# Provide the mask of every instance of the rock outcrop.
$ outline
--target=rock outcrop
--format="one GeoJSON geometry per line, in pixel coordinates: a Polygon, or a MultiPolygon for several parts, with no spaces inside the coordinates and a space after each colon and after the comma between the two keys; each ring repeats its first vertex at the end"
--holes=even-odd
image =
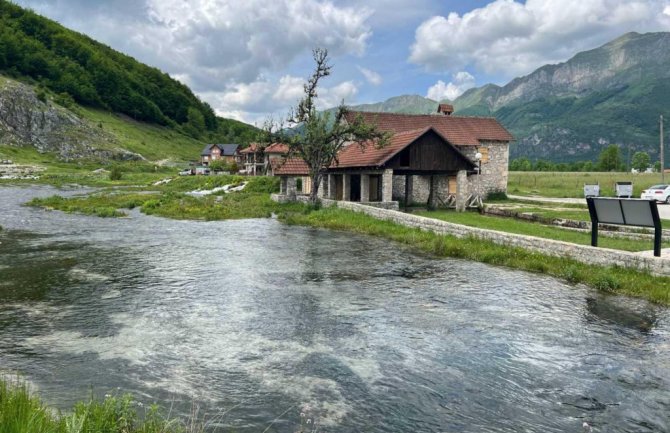
{"type": "Polygon", "coordinates": [[[71,111],[48,100],[41,100],[31,86],[0,77],[0,144],[16,146],[33,146],[41,153],[55,153],[61,160],[71,160],[83,158],[100,159],[135,160],[143,159],[142,156],[119,148],[115,137],[78,116],[71,111]]]}

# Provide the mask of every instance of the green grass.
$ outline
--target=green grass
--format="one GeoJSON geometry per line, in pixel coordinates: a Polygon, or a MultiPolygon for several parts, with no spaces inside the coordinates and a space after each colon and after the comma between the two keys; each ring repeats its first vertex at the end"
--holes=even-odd
{"type": "Polygon", "coordinates": [[[118,194],[110,193],[102,193],[85,196],[65,198],[61,196],[57,195],[45,198],[35,198],[27,204],[31,206],[44,208],[50,210],[58,210],[70,213],[78,213],[103,217],[120,217],[128,215],[119,209],[133,209],[142,205],[151,199],[151,195],[143,194],[134,194],[122,193],[118,194]]]}
{"type": "Polygon", "coordinates": [[[199,160],[201,151],[205,143],[187,136],[169,128],[136,121],[126,116],[114,114],[104,111],[80,107],[79,112],[83,117],[90,121],[92,125],[96,125],[104,130],[113,134],[117,140],[117,146],[139,154],[152,161],[158,161],[166,159],[183,162],[193,160],[199,160]]]}
{"type": "Polygon", "coordinates": [[[204,431],[204,425],[194,420],[187,422],[176,419],[168,419],[157,405],[152,405],[141,413],[137,411],[138,406],[130,396],[114,397],[78,403],[69,414],[59,413],[49,408],[36,396],[32,394],[25,383],[18,381],[10,382],[0,380],[0,433],[196,433],[204,431]]]}
{"type": "Polygon", "coordinates": [[[551,256],[519,248],[499,245],[492,242],[471,237],[462,239],[447,235],[441,235],[403,226],[387,221],[381,221],[364,214],[333,208],[329,208],[307,213],[284,214],[281,219],[289,224],[304,225],[371,235],[395,241],[441,257],[454,257],[550,275],[563,279],[573,284],[582,283],[606,292],[644,298],[656,303],[670,305],[670,278],[653,276],[646,272],[614,266],[607,267],[584,264],[569,258],[551,256]]]}
{"type": "Polygon", "coordinates": [[[278,190],[278,178],[257,177],[245,178],[238,176],[191,176],[175,178],[171,183],[154,187],[154,194],[122,191],[106,191],[84,196],[64,198],[58,195],[45,198],[35,198],[26,205],[48,209],[104,217],[119,217],[128,215],[122,209],[138,208],[146,214],[177,219],[212,220],[255,218],[267,218],[275,214],[290,212],[302,212],[305,206],[297,203],[279,204],[270,199],[269,193],[278,190]],[[201,189],[210,189],[230,184],[236,185],[244,181],[248,182],[244,191],[226,194],[222,192],[204,197],[193,197],[183,192],[201,189]]]}
{"type": "MultiPolygon", "coordinates": [[[[416,214],[449,222],[474,227],[556,240],[584,245],[591,245],[591,233],[565,229],[511,218],[482,215],[472,212],[461,213],[453,211],[429,211],[416,212],[416,214]]],[[[599,241],[599,246],[608,248],[634,252],[638,251],[653,250],[653,240],[639,240],[623,238],[603,237],[599,241]]],[[[670,245],[664,242],[664,246],[670,245]]]]}
{"type": "MultiPolygon", "coordinates": [[[[639,174],[625,173],[593,172],[509,172],[508,194],[517,195],[538,195],[546,197],[571,198],[583,198],[583,184],[599,184],[602,196],[615,196],[614,185],[616,181],[628,181],[633,182],[635,197],[639,197],[642,190],[652,185],[661,183],[661,175],[657,173],[643,173],[639,174]]],[[[670,184],[670,174],[665,180],[670,184]]]]}

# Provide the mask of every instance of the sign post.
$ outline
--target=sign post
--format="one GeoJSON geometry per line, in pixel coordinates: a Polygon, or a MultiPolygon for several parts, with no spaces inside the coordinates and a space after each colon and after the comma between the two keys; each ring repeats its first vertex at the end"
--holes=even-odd
{"type": "Polygon", "coordinates": [[[661,257],[662,231],[661,221],[659,215],[656,201],[652,200],[589,197],[587,197],[586,198],[592,225],[591,242],[592,246],[597,247],[598,241],[598,227],[599,223],[618,225],[644,227],[654,228],[654,256],[661,257]]]}

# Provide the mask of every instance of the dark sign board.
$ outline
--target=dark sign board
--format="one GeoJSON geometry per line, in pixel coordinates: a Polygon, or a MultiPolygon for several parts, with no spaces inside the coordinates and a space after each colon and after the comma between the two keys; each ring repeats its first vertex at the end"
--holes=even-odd
{"type": "Polygon", "coordinates": [[[652,200],[587,197],[587,199],[592,225],[592,245],[597,247],[598,223],[631,226],[655,228],[654,251],[654,256],[660,256],[662,228],[656,201],[652,200]]]}

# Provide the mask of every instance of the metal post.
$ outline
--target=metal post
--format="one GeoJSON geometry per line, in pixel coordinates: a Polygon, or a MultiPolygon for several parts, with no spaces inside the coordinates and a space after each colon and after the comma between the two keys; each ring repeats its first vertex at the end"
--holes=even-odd
{"type": "Polygon", "coordinates": [[[591,235],[591,244],[593,247],[597,247],[598,241],[598,220],[594,202],[592,197],[587,197],[586,199],[589,211],[592,226],[591,235]]]}
{"type": "Polygon", "coordinates": [[[662,183],[665,184],[664,175],[664,147],[663,126],[663,115],[660,115],[660,168],[662,180],[662,183]]]}

